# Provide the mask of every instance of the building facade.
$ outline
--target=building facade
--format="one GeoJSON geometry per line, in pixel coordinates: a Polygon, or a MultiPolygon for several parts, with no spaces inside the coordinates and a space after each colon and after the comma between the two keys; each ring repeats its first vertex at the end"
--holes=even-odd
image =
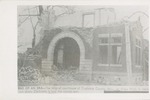
{"type": "MultiPolygon", "coordinates": [[[[40,41],[33,49],[32,53],[37,52],[41,57],[41,73],[44,75],[50,75],[51,71],[67,71],[76,70],[76,76],[77,80],[91,81],[95,83],[105,84],[112,85],[140,85],[145,78],[145,64],[143,50],[144,46],[142,32],[142,27],[139,19],[134,22],[124,21],[116,23],[111,24],[107,22],[104,26],[99,24],[100,19],[97,19],[99,15],[96,10],[95,12],[81,13],[80,12],[81,22],[79,26],[60,26],[54,25],[55,27],[49,29],[49,27],[44,28],[44,36],[40,41]],[[91,20],[92,26],[86,27],[85,16],[92,15],[93,20],[91,20]]],[[[56,24],[59,25],[57,21],[56,24]]]]}

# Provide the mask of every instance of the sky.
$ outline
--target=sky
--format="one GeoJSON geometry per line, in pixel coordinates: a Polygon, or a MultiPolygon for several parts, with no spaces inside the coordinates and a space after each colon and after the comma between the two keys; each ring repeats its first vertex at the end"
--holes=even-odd
{"type": "MultiPolygon", "coordinates": [[[[126,19],[126,16],[130,16],[135,12],[140,11],[148,15],[148,6],[73,6],[76,12],[84,12],[94,10],[98,8],[114,8],[116,15],[116,20],[114,20],[118,22],[121,21],[122,19],[126,19]]],[[[24,45],[18,49],[20,53],[21,52],[25,52],[28,47],[31,47],[31,44],[33,36],[33,32],[30,20],[28,18],[18,29],[18,41],[21,45],[22,44],[24,45]]],[[[61,17],[56,23],[57,24],[56,26],[70,25],[71,27],[71,24],[77,26],[79,25],[80,27],[79,23],[81,23],[80,17],[78,17],[77,18],[78,14],[74,14],[74,15],[67,15],[61,17]],[[73,16],[75,15],[76,16],[74,19],[73,16]],[[66,23],[68,24],[65,24],[66,23]]],[[[148,17],[143,14],[139,13],[138,13],[134,15],[129,19],[128,20],[132,21],[137,20],[139,16],[140,16],[142,27],[143,25],[143,29],[147,28],[149,26],[148,24],[149,20],[148,17]]],[[[28,10],[24,10],[28,8],[28,6],[19,6],[18,9],[18,15],[21,14],[27,14],[28,12],[28,10]]],[[[41,33],[41,28],[40,24],[37,28],[36,33],[37,33],[37,37],[39,37],[41,36],[40,31],[41,33]]],[[[143,35],[145,39],[148,39],[149,35],[149,34],[148,30],[144,32],[143,35]]],[[[32,18],[34,25],[37,21],[37,17],[32,17],[32,18]]],[[[37,9],[33,9],[30,13],[38,13],[35,10],[37,9]]],[[[23,17],[18,17],[18,21],[19,19],[23,19],[23,17]]],[[[29,8],[34,8],[34,6],[29,6],[29,8]]],[[[105,11],[101,13],[104,15],[105,15],[105,11]]],[[[37,41],[39,41],[39,38],[37,38],[37,41]]],[[[103,21],[107,19],[102,19],[103,21]]],[[[106,16],[102,17],[105,18],[105,17],[106,16]]],[[[59,12],[58,10],[57,12],[59,12]]]]}

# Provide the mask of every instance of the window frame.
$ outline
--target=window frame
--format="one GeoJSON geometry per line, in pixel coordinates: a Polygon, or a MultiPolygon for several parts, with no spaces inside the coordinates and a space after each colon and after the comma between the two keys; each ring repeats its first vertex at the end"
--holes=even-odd
{"type": "Polygon", "coordinates": [[[83,13],[82,16],[82,27],[85,27],[85,17],[91,15],[93,16],[93,21],[92,19],[93,23],[93,27],[95,27],[95,13],[93,12],[85,12],[87,13],[83,13]]]}
{"type": "Polygon", "coordinates": [[[135,55],[136,53],[135,58],[135,66],[137,67],[141,67],[142,65],[142,42],[140,38],[138,37],[136,37],[135,39],[135,55]],[[137,55],[138,57],[137,52],[136,50],[139,49],[139,59],[136,58],[138,58],[137,55]],[[141,62],[137,63],[137,61],[138,60],[141,62]],[[138,43],[137,44],[137,42],[138,42],[138,43]]]}
{"type": "MultiPolygon", "coordinates": [[[[98,44],[99,48],[101,46],[108,46],[108,63],[107,64],[103,64],[99,62],[101,61],[98,62],[98,66],[102,66],[113,67],[122,67],[122,64],[112,64],[111,61],[111,57],[110,57],[112,54],[112,46],[120,46],[121,48],[121,53],[122,51],[122,46],[123,42],[122,44],[123,38],[123,33],[105,33],[101,34],[98,34],[98,44]],[[120,37],[121,39],[120,43],[112,43],[111,39],[113,38],[111,37],[120,37]],[[99,40],[100,39],[102,38],[108,38],[108,43],[100,43],[99,40]]],[[[99,50],[100,52],[100,49],[99,50]]]]}

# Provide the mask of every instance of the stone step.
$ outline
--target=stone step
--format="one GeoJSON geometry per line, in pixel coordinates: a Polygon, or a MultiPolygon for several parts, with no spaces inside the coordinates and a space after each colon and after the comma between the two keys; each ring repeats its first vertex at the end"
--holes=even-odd
{"type": "Polygon", "coordinates": [[[44,65],[46,66],[42,66],[42,68],[51,68],[51,66],[49,65],[44,65]]]}
{"type": "Polygon", "coordinates": [[[81,62],[92,62],[92,60],[81,60],[81,62]]]}
{"type": "Polygon", "coordinates": [[[42,71],[51,71],[51,69],[42,69],[42,71]]]}
{"type": "Polygon", "coordinates": [[[85,71],[91,71],[92,68],[86,67],[81,67],[80,70],[85,71]]]}
{"type": "Polygon", "coordinates": [[[51,62],[42,62],[42,64],[51,64],[51,62]]]}
{"type": "Polygon", "coordinates": [[[50,66],[52,64],[46,63],[43,64],[42,62],[42,66],[46,66],[49,65],[50,66]]]}
{"type": "Polygon", "coordinates": [[[86,66],[92,66],[92,63],[80,63],[80,66],[84,65],[83,66],[85,65],[86,66]]]}
{"type": "Polygon", "coordinates": [[[50,63],[52,62],[45,62],[47,61],[43,62],[42,60],[42,63],[47,63],[45,64],[50,63]]]}
{"type": "Polygon", "coordinates": [[[48,60],[42,60],[42,63],[52,63],[52,61],[48,60]]]}
{"type": "Polygon", "coordinates": [[[42,70],[50,70],[52,69],[48,67],[46,68],[42,68],[42,70]]]}

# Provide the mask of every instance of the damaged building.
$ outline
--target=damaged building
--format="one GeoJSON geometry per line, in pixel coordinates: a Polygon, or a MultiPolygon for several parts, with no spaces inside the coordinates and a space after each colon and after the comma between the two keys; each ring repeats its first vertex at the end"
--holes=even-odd
{"type": "MultiPolygon", "coordinates": [[[[59,22],[56,22],[53,28],[48,28],[50,27],[43,28],[43,37],[40,41],[32,50],[27,50],[31,54],[36,55],[40,55],[41,61],[40,72],[44,75],[51,75],[51,71],[70,71],[75,70],[75,79],[84,81],[103,84],[114,85],[122,85],[133,84],[140,85],[144,81],[148,81],[148,56],[146,60],[146,53],[149,52],[143,49],[145,48],[144,44],[142,32],[142,26],[139,18],[135,22],[128,21],[112,22],[106,23],[102,25],[100,23],[100,17],[99,10],[94,11],[90,11],[85,13],[81,12],[78,14],[69,15],[72,21],[78,19],[80,23],[78,26],[74,26],[70,25],[56,26],[64,23],[64,21],[71,23],[69,18],[65,17],[60,18],[59,22]],[[92,18],[89,27],[85,27],[88,16],[92,16],[89,18],[92,18]]],[[[43,19],[46,19],[46,16],[43,16],[43,19]]]]}

